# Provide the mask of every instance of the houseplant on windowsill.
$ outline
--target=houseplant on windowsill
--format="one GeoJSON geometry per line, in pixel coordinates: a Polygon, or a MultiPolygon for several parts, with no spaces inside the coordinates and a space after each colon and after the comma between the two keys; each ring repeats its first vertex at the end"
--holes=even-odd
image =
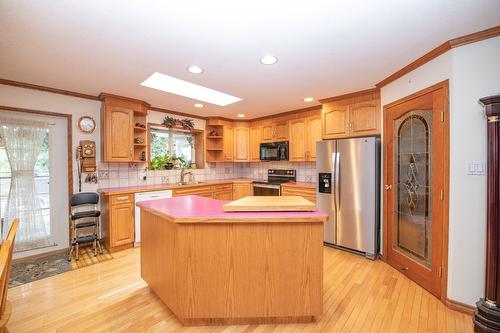
{"type": "Polygon", "coordinates": [[[154,170],[161,170],[168,169],[166,170],[174,169],[175,166],[179,164],[182,159],[174,156],[171,156],[167,154],[168,155],[162,155],[154,157],[151,161],[151,169],[154,170]]]}

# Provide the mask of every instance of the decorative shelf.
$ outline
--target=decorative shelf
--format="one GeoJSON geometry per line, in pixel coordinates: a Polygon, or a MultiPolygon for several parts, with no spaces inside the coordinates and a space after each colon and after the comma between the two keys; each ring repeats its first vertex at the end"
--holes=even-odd
{"type": "Polygon", "coordinates": [[[223,151],[223,148],[208,148],[205,150],[212,151],[223,151]]]}
{"type": "Polygon", "coordinates": [[[221,139],[224,137],[222,136],[207,136],[208,139],[221,139]]]}
{"type": "Polygon", "coordinates": [[[141,127],[134,127],[134,130],[141,131],[145,131],[148,129],[141,127]]]}
{"type": "Polygon", "coordinates": [[[134,146],[137,147],[145,147],[148,145],[146,144],[140,144],[134,143],[134,146]]]}

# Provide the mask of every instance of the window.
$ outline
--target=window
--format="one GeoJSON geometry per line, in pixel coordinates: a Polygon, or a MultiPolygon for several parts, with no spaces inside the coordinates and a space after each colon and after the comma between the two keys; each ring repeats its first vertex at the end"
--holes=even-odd
{"type": "MultiPolygon", "coordinates": [[[[47,132],[45,136],[35,165],[34,172],[36,199],[38,202],[38,206],[43,217],[46,232],[51,235],[52,231],[50,217],[50,200],[49,181],[50,177],[49,164],[49,132],[47,132]]],[[[5,147],[1,138],[0,139],[0,217],[4,218],[4,213],[6,212],[11,182],[11,170],[5,147]]]]}
{"type": "Polygon", "coordinates": [[[157,127],[151,127],[150,132],[150,157],[152,162],[155,158],[167,156],[179,158],[187,164],[191,164],[195,163],[195,137],[192,133],[157,127]]]}

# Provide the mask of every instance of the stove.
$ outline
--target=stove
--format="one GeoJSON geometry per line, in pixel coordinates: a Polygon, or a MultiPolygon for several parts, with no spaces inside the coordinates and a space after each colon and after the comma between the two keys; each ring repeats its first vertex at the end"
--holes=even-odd
{"type": "Polygon", "coordinates": [[[253,196],[281,196],[281,184],[289,182],[296,182],[296,170],[288,169],[269,169],[268,174],[267,181],[254,181],[253,186],[253,196]]]}

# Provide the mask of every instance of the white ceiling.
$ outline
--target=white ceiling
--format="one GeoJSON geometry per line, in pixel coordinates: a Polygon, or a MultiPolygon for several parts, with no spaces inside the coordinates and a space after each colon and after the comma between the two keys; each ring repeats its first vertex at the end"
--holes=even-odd
{"type": "Polygon", "coordinates": [[[144,100],[155,106],[202,116],[214,115],[234,118],[240,112],[251,118],[310,106],[318,102],[306,103],[302,99],[308,95],[319,99],[368,88],[445,41],[459,36],[500,25],[500,0],[431,0],[275,1],[268,0],[238,1],[125,1],[113,0],[58,1],[42,0],[32,1],[0,0],[0,78],[15,80],[95,95],[103,91],[144,100]],[[240,97],[243,101],[224,107],[206,104],[203,109],[193,108],[196,101],[140,86],[141,82],[156,71],[240,97]],[[272,66],[261,65],[258,59],[267,53],[279,57],[279,62],[272,66]],[[200,75],[189,74],[185,69],[192,64],[202,66],[206,72],[200,75]]]}

